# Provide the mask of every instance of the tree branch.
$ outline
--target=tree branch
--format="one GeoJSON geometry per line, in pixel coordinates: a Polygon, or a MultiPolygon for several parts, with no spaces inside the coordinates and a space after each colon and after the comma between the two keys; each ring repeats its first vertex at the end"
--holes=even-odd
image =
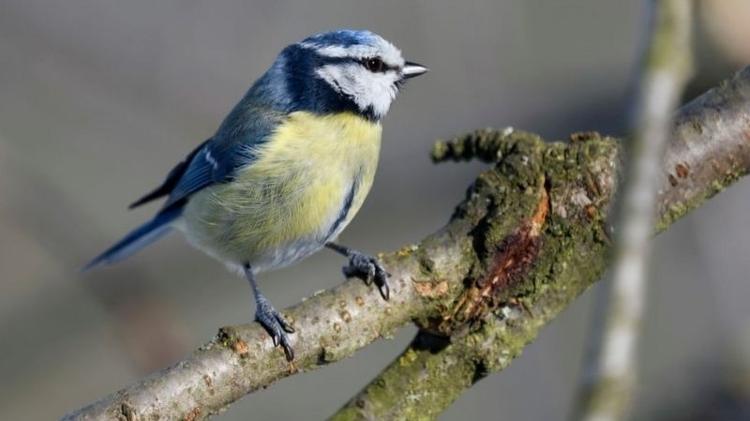
{"type": "Polygon", "coordinates": [[[576,419],[591,421],[618,420],[625,416],[632,398],[637,376],[637,351],[644,311],[648,300],[646,275],[651,253],[651,235],[655,219],[654,211],[659,183],[664,176],[660,168],[669,138],[673,115],[691,72],[692,54],[691,50],[692,0],[651,0],[651,39],[647,48],[635,108],[635,119],[631,136],[625,144],[625,175],[617,208],[616,244],[612,268],[612,284],[606,302],[599,307],[607,312],[598,316],[605,321],[603,332],[595,332],[590,339],[594,356],[584,371],[580,398],[577,403],[576,419]]]}
{"type": "MultiPolygon", "coordinates": [[[[599,222],[587,226],[585,219],[571,220],[571,208],[581,207],[586,216],[603,222],[606,203],[597,203],[596,196],[610,201],[615,178],[609,170],[620,162],[613,157],[597,163],[582,147],[581,141],[603,143],[607,149],[594,152],[594,158],[617,147],[611,139],[597,139],[588,134],[578,134],[571,137],[571,144],[566,146],[564,160],[573,171],[562,179],[577,175],[579,180],[564,193],[551,191],[552,213],[541,240],[550,250],[539,254],[535,269],[526,274],[520,284],[531,282],[538,287],[529,293],[520,289],[502,306],[486,318],[481,328],[467,335],[453,335],[449,340],[434,336],[422,329],[409,347],[399,357],[335,415],[334,420],[361,419],[389,419],[397,415],[408,419],[413,416],[434,419],[466,390],[489,373],[502,370],[535,338],[539,330],[599,278],[605,269],[609,244],[605,229],[599,222]],[[583,235],[559,240],[561,226],[579,230],[583,235]],[[583,157],[582,163],[575,157],[583,157]]],[[[681,108],[676,117],[662,167],[664,183],[657,193],[657,231],[661,231],[750,171],[750,66],[733,78],[681,108]]],[[[488,162],[500,157],[485,136],[467,136],[436,147],[435,154],[441,160],[446,157],[466,159],[477,156],[488,162]]]]}
{"type": "MultiPolygon", "coordinates": [[[[461,346],[474,351],[453,354],[457,366],[468,367],[468,385],[487,372],[503,369],[537,333],[539,329],[603,273],[609,244],[604,222],[615,184],[618,152],[617,141],[594,134],[575,135],[570,144],[543,142],[540,137],[524,132],[483,130],[452,142],[438,144],[435,155],[438,159],[479,157],[496,164],[479,176],[447,226],[418,243],[380,257],[391,274],[391,300],[384,303],[377,292],[356,279],[312,297],[284,312],[298,332],[291,339],[297,355],[294,365],[287,364],[281,351],[273,348],[261,326],[253,324],[222,328],[216,338],[196,350],[191,357],[67,416],[63,419],[202,419],[251,392],[298,371],[313,369],[343,358],[413,319],[423,327],[454,335],[447,348],[461,346]]],[[[690,170],[673,185],[666,185],[660,197],[661,225],[666,226],[749,171],[750,163],[750,67],[730,81],[684,108],[665,162],[689,162],[690,170]]],[[[432,393],[400,394],[385,402],[395,389],[380,387],[375,394],[370,386],[344,411],[349,419],[374,413],[379,401],[391,405],[418,405],[424,409],[438,389],[430,385],[432,393]]],[[[419,363],[430,356],[416,347],[401,358],[416,371],[427,369],[419,363]]],[[[407,372],[396,373],[390,386],[398,388],[397,379],[410,378],[407,372]]],[[[450,380],[451,384],[467,379],[464,375],[450,380]]],[[[442,408],[456,398],[449,394],[442,408]]]]}

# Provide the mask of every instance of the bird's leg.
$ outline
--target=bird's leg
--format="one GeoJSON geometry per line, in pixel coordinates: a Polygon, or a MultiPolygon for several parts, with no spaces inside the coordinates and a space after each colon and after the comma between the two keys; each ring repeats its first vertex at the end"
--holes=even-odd
{"type": "Polygon", "coordinates": [[[325,246],[330,249],[342,255],[347,257],[349,261],[348,265],[343,267],[343,272],[346,277],[357,277],[361,279],[368,285],[374,282],[378,288],[382,297],[388,301],[390,292],[387,280],[390,275],[378,261],[375,257],[329,241],[325,246]]]}
{"type": "Polygon", "coordinates": [[[274,346],[282,346],[287,360],[291,362],[294,358],[294,354],[288,338],[287,333],[294,333],[293,327],[285,321],[281,314],[275,309],[271,303],[260,291],[257,286],[254,274],[249,264],[245,264],[244,269],[245,275],[252,287],[256,304],[255,320],[268,332],[272,339],[274,346]]]}

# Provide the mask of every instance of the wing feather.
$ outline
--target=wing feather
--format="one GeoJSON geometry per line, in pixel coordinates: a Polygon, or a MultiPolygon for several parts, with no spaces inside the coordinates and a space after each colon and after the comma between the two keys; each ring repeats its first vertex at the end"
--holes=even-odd
{"type": "Polygon", "coordinates": [[[264,108],[243,106],[242,101],[230,114],[215,135],[197,147],[181,162],[172,169],[162,184],[130,205],[133,208],[164,196],[169,196],[162,209],[166,209],[189,198],[193,194],[213,184],[231,181],[239,168],[252,162],[254,158],[254,146],[265,142],[276,126],[283,119],[284,113],[264,108]]]}
{"type": "Polygon", "coordinates": [[[187,170],[188,166],[195,156],[209,141],[210,139],[203,142],[190,153],[184,160],[179,163],[170,171],[165,180],[160,186],[145,195],[129,205],[129,210],[170,194],[177,185],[187,170]]]}

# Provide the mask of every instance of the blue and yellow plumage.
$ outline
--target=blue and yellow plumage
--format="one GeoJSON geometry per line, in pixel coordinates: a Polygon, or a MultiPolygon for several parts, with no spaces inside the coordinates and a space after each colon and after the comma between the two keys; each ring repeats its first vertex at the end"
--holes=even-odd
{"type": "Polygon", "coordinates": [[[276,345],[281,344],[288,359],[294,358],[287,332],[294,331],[256,288],[255,276],[260,272],[288,265],[306,257],[326,246],[348,257],[347,275],[358,275],[375,282],[384,298],[388,298],[387,274],[374,258],[332,242],[347,225],[362,205],[371,187],[378,162],[382,130],[380,122],[405,79],[427,72],[425,67],[404,61],[399,50],[379,36],[368,31],[342,30],[315,35],[285,48],[268,71],[253,85],[220,126],[215,135],[199,146],[171,171],[162,185],[134,203],[131,208],[166,195],[166,202],[156,216],[89,263],[88,268],[121,260],[156,240],[174,228],[181,230],[192,244],[231,267],[243,272],[251,283],[256,297],[256,318],[271,335],[276,345]]]}
{"type": "Polygon", "coordinates": [[[380,125],[349,112],[320,116],[305,112],[294,112],[280,125],[268,141],[256,148],[254,163],[238,171],[233,182],[209,187],[195,194],[187,204],[183,213],[185,229],[189,240],[201,249],[212,250],[220,260],[230,262],[253,262],[253,267],[260,271],[290,264],[318,249],[342,230],[361,206],[372,184],[378,159],[381,129],[380,125]]]}

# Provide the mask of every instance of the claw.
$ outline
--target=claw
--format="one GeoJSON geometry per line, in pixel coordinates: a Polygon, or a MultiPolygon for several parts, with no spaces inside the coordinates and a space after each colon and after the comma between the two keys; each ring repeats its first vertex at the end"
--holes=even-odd
{"type": "Polygon", "coordinates": [[[377,286],[382,297],[387,301],[390,296],[390,291],[387,280],[390,275],[380,264],[374,257],[363,254],[359,252],[350,251],[348,255],[349,257],[349,264],[343,268],[343,272],[346,277],[358,277],[364,281],[367,286],[374,284],[377,286]]]}
{"type": "Polygon", "coordinates": [[[295,330],[280,314],[276,314],[275,317],[278,322],[281,326],[282,329],[288,333],[293,333],[296,331],[295,330]]]}
{"type": "Polygon", "coordinates": [[[380,293],[384,300],[388,301],[390,296],[390,289],[387,281],[388,275],[386,271],[380,270],[377,274],[374,279],[375,283],[378,287],[380,293]]]}
{"type": "Polygon", "coordinates": [[[249,263],[244,266],[245,274],[252,287],[255,298],[256,304],[255,320],[264,328],[271,338],[274,347],[282,346],[287,360],[291,362],[294,358],[294,354],[288,338],[287,333],[295,333],[294,329],[261,293],[256,284],[255,273],[249,263]]]}
{"type": "Polygon", "coordinates": [[[389,287],[387,283],[383,283],[383,284],[378,286],[379,291],[384,300],[388,301],[390,296],[390,291],[389,287]]]}
{"type": "Polygon", "coordinates": [[[290,362],[294,360],[294,352],[290,345],[288,343],[284,342],[283,341],[282,346],[287,361],[290,362]]]}
{"type": "Polygon", "coordinates": [[[287,360],[291,362],[294,357],[294,353],[290,344],[289,339],[286,333],[293,333],[295,329],[266,301],[262,299],[258,301],[255,319],[268,333],[272,340],[274,347],[282,346],[287,360]]]}

